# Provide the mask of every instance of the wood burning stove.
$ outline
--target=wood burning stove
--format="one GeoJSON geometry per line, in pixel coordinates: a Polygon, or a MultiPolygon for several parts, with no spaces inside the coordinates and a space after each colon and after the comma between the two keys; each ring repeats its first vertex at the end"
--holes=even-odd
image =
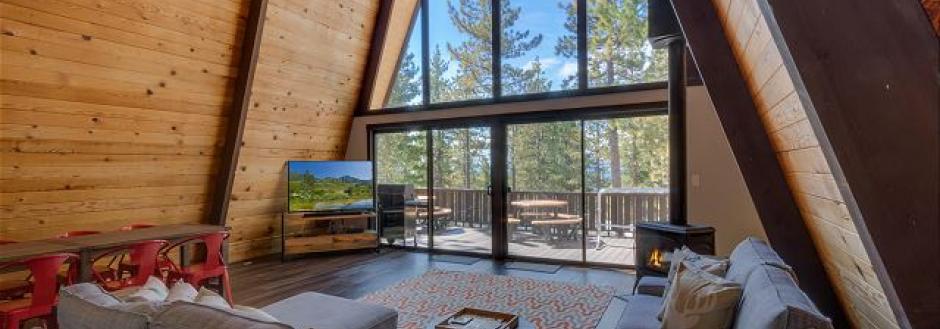
{"type": "Polygon", "coordinates": [[[644,222],[638,224],[636,228],[636,270],[638,278],[646,275],[665,276],[669,270],[671,254],[674,250],[685,246],[699,254],[714,255],[715,251],[715,230],[711,227],[696,225],[676,225],[668,223],[652,222],[644,222]]]}
{"type": "Polygon", "coordinates": [[[668,102],[670,144],[669,152],[670,160],[670,215],[668,223],[654,222],[639,223],[636,227],[636,243],[635,262],[638,279],[646,275],[665,276],[668,272],[672,251],[685,245],[699,254],[715,255],[715,230],[711,227],[687,224],[686,177],[687,173],[686,160],[685,111],[686,73],[686,46],[669,0],[650,0],[649,5],[649,40],[655,48],[669,47],[668,102]]]}

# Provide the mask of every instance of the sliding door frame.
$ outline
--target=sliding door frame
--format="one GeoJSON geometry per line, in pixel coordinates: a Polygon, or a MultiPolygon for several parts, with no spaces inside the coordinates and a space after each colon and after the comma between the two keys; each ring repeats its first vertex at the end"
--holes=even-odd
{"type": "MultiPolygon", "coordinates": [[[[376,168],[375,140],[377,134],[422,131],[426,134],[427,173],[429,206],[433,207],[433,130],[484,127],[490,128],[490,184],[492,192],[490,198],[492,213],[491,225],[492,239],[491,254],[453,250],[445,250],[434,248],[432,227],[427,227],[428,237],[428,247],[421,247],[390,245],[382,245],[385,247],[426,251],[433,254],[447,254],[481,256],[488,256],[498,260],[519,260],[569,265],[592,266],[633,269],[633,265],[592,262],[587,261],[586,221],[582,221],[582,260],[580,261],[512,255],[508,254],[509,240],[506,222],[508,212],[508,183],[506,178],[508,165],[507,126],[513,124],[546,123],[551,122],[578,121],[580,125],[581,143],[581,216],[585,217],[585,196],[586,192],[584,172],[584,125],[586,121],[661,115],[667,114],[666,102],[650,102],[634,104],[518,113],[496,114],[466,117],[434,119],[374,124],[367,125],[368,157],[376,168]]],[[[427,226],[432,222],[428,219],[427,226]]]]}

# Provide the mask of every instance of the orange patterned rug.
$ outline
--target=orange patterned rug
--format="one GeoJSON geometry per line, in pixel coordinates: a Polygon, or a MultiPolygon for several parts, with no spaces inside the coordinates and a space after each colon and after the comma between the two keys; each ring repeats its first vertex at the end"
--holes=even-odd
{"type": "Polygon", "coordinates": [[[538,328],[549,329],[587,329],[596,327],[615,292],[615,288],[582,284],[548,281],[480,273],[431,270],[418,277],[404,281],[384,290],[362,297],[362,301],[382,305],[399,311],[398,329],[424,329],[431,322],[465,307],[470,307],[516,314],[525,318],[538,328]]]}

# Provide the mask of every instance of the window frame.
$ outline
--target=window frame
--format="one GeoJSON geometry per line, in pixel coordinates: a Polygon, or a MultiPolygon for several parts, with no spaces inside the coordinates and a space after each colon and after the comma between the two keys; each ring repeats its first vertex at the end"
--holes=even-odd
{"type": "MultiPolygon", "coordinates": [[[[666,81],[648,82],[590,88],[588,78],[587,27],[587,0],[576,0],[577,31],[576,35],[578,72],[577,73],[578,86],[574,89],[515,95],[502,95],[502,68],[501,43],[502,36],[501,15],[502,0],[491,0],[492,34],[491,47],[492,57],[491,70],[493,83],[492,97],[488,98],[434,103],[430,102],[430,80],[429,63],[430,59],[429,30],[429,0],[419,0],[417,11],[421,14],[421,24],[415,24],[418,15],[412,15],[410,35],[415,27],[421,27],[421,55],[420,62],[422,73],[422,99],[421,104],[370,109],[369,102],[360,100],[355,116],[379,115],[449,109],[462,107],[563,98],[625,92],[664,89],[668,86],[666,81]]],[[[372,98],[374,84],[364,87],[369,89],[366,97],[372,98]]],[[[369,81],[368,76],[376,73],[367,71],[365,81],[369,81]]],[[[376,26],[376,32],[384,31],[384,27],[376,26]]]]}

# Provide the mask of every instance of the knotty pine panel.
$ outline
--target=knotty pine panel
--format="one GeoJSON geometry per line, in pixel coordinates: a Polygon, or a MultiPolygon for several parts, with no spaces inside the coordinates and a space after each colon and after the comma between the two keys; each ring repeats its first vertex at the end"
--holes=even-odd
{"type": "Polygon", "coordinates": [[[112,230],[131,223],[196,223],[204,220],[220,157],[219,152],[225,128],[247,8],[243,1],[205,0],[194,2],[183,0],[4,0],[0,7],[0,130],[0,239],[23,240],[50,237],[66,231],[83,229],[112,230]]]}
{"type": "Polygon", "coordinates": [[[768,25],[755,0],[713,0],[739,65],[747,81],[752,95],[782,167],[786,173],[789,184],[822,259],[828,275],[853,325],[862,328],[898,328],[896,321],[884,294],[884,290],[877,278],[832,173],[831,166],[821,152],[818,139],[808,121],[806,112],[801,103],[780,52],[771,36],[768,25]]]}
{"type": "Polygon", "coordinates": [[[379,3],[367,0],[342,1],[314,0],[269,0],[259,58],[252,87],[251,104],[247,117],[226,224],[232,227],[230,259],[239,260],[277,252],[280,246],[280,215],[286,207],[286,160],[338,160],[344,157],[348,132],[358,95],[379,3]]]}

